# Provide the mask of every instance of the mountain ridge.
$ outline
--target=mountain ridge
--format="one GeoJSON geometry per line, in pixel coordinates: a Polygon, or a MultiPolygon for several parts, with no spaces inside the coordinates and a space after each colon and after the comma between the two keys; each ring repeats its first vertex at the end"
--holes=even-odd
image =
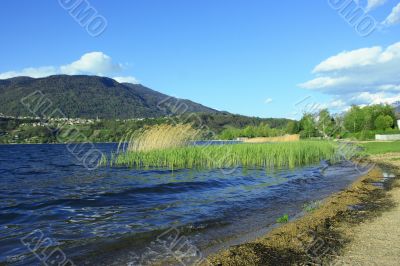
{"type": "Polygon", "coordinates": [[[32,116],[28,109],[21,103],[21,99],[38,91],[42,92],[51,102],[54,108],[59,108],[67,117],[86,118],[120,119],[160,117],[177,114],[175,112],[200,113],[222,113],[219,111],[189,100],[175,98],[146,87],[140,84],[120,83],[113,79],[105,77],[80,75],[54,75],[49,77],[39,78],[23,77],[23,76],[0,80],[0,113],[16,117],[21,116],[32,116]],[[185,110],[179,110],[183,106],[185,110]]]}

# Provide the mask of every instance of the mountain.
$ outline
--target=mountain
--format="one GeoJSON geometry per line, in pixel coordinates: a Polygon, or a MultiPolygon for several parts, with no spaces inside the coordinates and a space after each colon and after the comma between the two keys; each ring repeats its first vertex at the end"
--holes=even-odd
{"type": "MultiPolygon", "coordinates": [[[[138,84],[120,83],[112,79],[104,77],[79,75],[75,76],[61,75],[49,76],[51,77],[41,78],[19,77],[4,80],[0,80],[0,113],[12,116],[34,116],[20,100],[29,95],[40,95],[34,93],[40,91],[51,104],[49,109],[54,110],[58,107],[67,117],[74,118],[118,118],[122,119],[133,118],[137,118],[160,117],[172,114],[189,113],[220,113],[218,111],[188,100],[177,99],[150,89],[144,86],[138,84]]],[[[48,114],[52,111],[46,111],[48,114]]]]}

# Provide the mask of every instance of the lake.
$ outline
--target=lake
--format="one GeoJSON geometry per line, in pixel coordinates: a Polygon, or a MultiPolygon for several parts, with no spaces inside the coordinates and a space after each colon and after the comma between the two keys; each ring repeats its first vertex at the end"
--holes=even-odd
{"type": "MultiPolygon", "coordinates": [[[[68,151],[65,145],[43,145],[0,145],[0,262],[12,265],[36,265],[54,255],[57,248],[76,265],[144,265],[157,261],[172,262],[178,260],[193,262],[228,245],[238,244],[264,234],[276,225],[277,218],[285,214],[292,218],[303,214],[303,205],[312,201],[322,200],[331,194],[344,189],[361,174],[352,164],[346,162],[330,166],[325,163],[291,170],[239,169],[234,171],[208,170],[179,170],[173,172],[161,169],[142,171],[126,168],[98,168],[91,171],[82,166],[68,151]],[[190,253],[165,252],[165,248],[178,241],[184,240],[190,253]]],[[[117,144],[96,144],[97,148],[106,153],[117,150],[117,144]]]]}

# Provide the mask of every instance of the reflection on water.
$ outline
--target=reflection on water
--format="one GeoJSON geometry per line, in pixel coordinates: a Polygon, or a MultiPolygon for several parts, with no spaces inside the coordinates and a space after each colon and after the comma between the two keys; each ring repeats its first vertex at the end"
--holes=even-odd
{"type": "MultiPolygon", "coordinates": [[[[64,145],[2,145],[0,149],[0,263],[13,257],[15,265],[34,264],[38,262],[21,243],[19,239],[36,229],[42,230],[44,234],[54,240],[53,244],[61,247],[71,259],[82,263],[107,265],[125,263],[131,259],[130,253],[140,254],[162,232],[172,227],[178,228],[193,241],[195,245],[205,252],[212,251],[227,243],[234,244],[243,241],[243,236],[255,234],[274,224],[277,217],[287,213],[292,217],[299,213],[304,203],[322,199],[330,194],[346,187],[359,173],[352,165],[343,164],[330,167],[326,169],[326,165],[309,166],[301,169],[267,171],[260,169],[240,169],[229,175],[223,175],[220,170],[193,171],[189,170],[180,170],[172,173],[167,170],[138,171],[126,168],[100,168],[95,171],[88,171],[74,162],[74,158],[70,155],[64,145]]],[[[102,144],[98,148],[110,153],[118,147],[114,144],[102,144]]]]}

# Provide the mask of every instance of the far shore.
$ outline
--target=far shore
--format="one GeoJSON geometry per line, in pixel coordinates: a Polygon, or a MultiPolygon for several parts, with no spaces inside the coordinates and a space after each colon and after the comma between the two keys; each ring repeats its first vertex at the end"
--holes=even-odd
{"type": "MultiPolygon", "coordinates": [[[[42,144],[49,145],[58,145],[77,144],[87,143],[100,144],[119,144],[119,142],[92,142],[88,141],[90,142],[78,142],[60,143],[0,143],[0,145],[44,145],[42,144]]],[[[209,141],[216,142],[236,142],[241,143],[241,141],[239,140],[200,140],[197,142],[205,142],[209,141]]]]}
{"type": "Polygon", "coordinates": [[[0,143],[0,145],[59,145],[76,144],[92,143],[95,144],[118,144],[118,142],[72,142],[70,143],[0,143]]]}

